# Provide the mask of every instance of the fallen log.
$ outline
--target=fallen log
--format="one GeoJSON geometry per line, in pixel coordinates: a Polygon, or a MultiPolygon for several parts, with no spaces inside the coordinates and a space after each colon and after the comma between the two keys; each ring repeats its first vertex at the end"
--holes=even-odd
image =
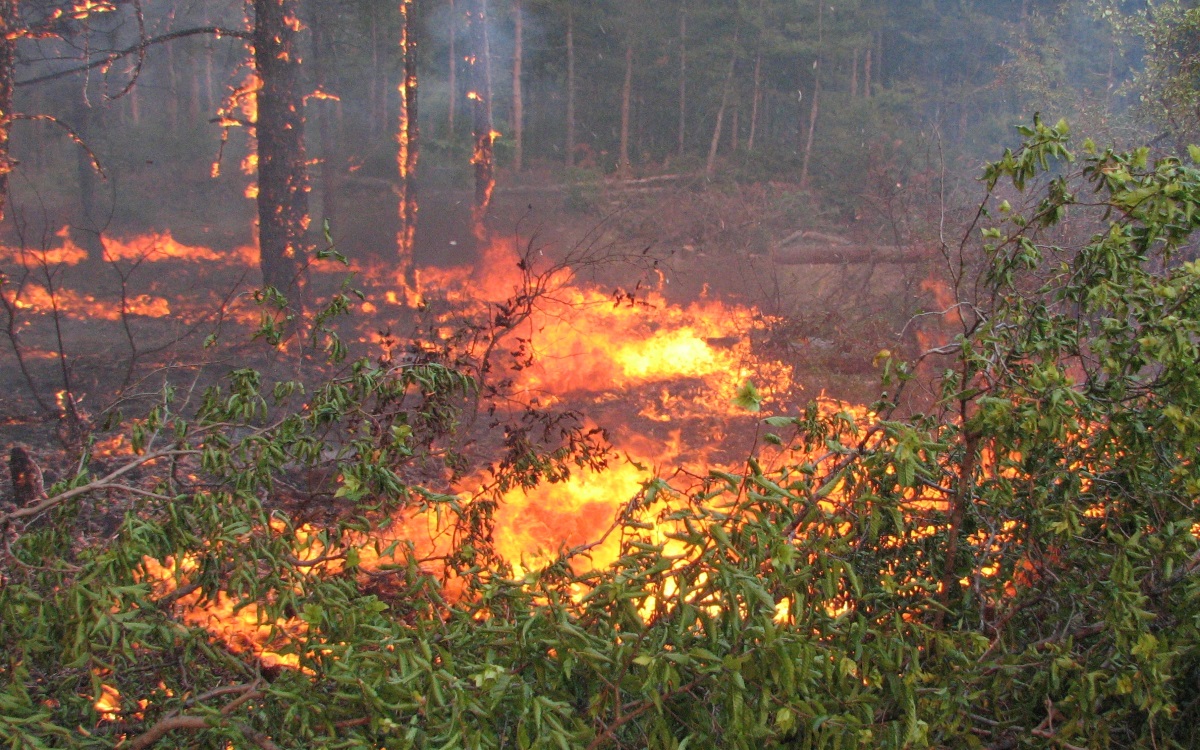
{"type": "Polygon", "coordinates": [[[769,256],[774,263],[782,265],[798,265],[882,263],[884,264],[917,263],[928,261],[937,257],[928,248],[918,247],[861,245],[851,244],[794,245],[774,248],[769,256]]]}

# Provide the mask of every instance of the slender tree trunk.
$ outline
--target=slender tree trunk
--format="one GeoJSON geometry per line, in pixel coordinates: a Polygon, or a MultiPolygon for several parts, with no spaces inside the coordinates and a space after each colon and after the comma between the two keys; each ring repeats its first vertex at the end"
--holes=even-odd
{"type": "Polygon", "coordinates": [[[753,151],[759,126],[760,110],[760,105],[762,97],[761,82],[761,74],[762,52],[761,47],[756,55],[755,68],[754,67],[752,97],[749,130],[746,145],[747,151],[753,151]]]}
{"type": "Polygon", "coordinates": [[[404,73],[399,89],[400,110],[397,139],[398,143],[397,161],[399,176],[399,209],[400,229],[397,240],[401,269],[407,284],[412,288],[415,284],[415,269],[413,259],[414,242],[418,210],[416,190],[416,171],[419,155],[417,47],[414,0],[401,0],[400,6],[401,20],[401,35],[400,46],[404,61],[404,73]]]}
{"type": "Polygon", "coordinates": [[[475,195],[473,217],[473,229],[476,239],[481,242],[486,241],[486,220],[490,207],[494,185],[494,137],[491,102],[490,48],[487,29],[488,19],[487,0],[471,0],[470,23],[472,44],[471,67],[471,82],[472,90],[469,95],[472,102],[474,149],[472,158],[475,174],[475,195]]]}
{"type": "Polygon", "coordinates": [[[574,31],[574,21],[573,4],[568,0],[567,7],[567,27],[566,32],[567,62],[566,147],[566,165],[573,168],[575,160],[576,134],[576,103],[574,31]]]}
{"type": "MultiPolygon", "coordinates": [[[[209,114],[213,113],[218,105],[215,94],[213,72],[213,40],[206,37],[204,41],[204,71],[205,93],[205,112],[209,114]]],[[[206,26],[211,24],[208,7],[205,6],[203,21],[206,26]]]]}
{"type": "Polygon", "coordinates": [[[167,67],[169,87],[169,93],[167,101],[167,108],[170,125],[173,130],[178,128],[179,88],[175,57],[175,44],[167,44],[167,67]]]}
{"type": "Polygon", "coordinates": [[[735,102],[732,107],[730,126],[730,144],[731,152],[737,152],[739,145],[740,112],[741,108],[739,103],[735,102]]]}
{"type": "Polygon", "coordinates": [[[813,66],[814,83],[812,101],[810,107],[808,130],[802,165],[801,178],[801,187],[807,189],[809,182],[809,169],[816,123],[819,112],[819,103],[821,88],[820,72],[821,60],[821,46],[823,42],[823,7],[824,3],[818,0],[818,44],[817,57],[813,66]]]}
{"type": "MultiPolygon", "coordinates": [[[[194,122],[199,119],[202,110],[201,103],[202,80],[201,82],[202,71],[198,67],[193,65],[189,75],[189,84],[190,92],[188,113],[190,121],[194,122]]],[[[194,44],[187,45],[194,48],[194,44]]]]}
{"type": "Polygon", "coordinates": [[[731,57],[722,91],[721,103],[718,110],[712,138],[710,142],[710,147],[706,163],[705,174],[708,179],[712,178],[715,172],[715,165],[725,112],[730,98],[737,57],[737,39],[735,34],[734,46],[735,50],[731,57]]]}
{"type": "Polygon", "coordinates": [[[521,0],[514,0],[513,4],[514,24],[514,47],[512,81],[512,122],[514,146],[514,172],[520,173],[523,166],[523,131],[524,107],[522,87],[523,41],[523,13],[521,0]]]}
{"type": "Polygon", "coordinates": [[[631,104],[632,96],[633,48],[632,39],[628,39],[626,44],[624,81],[622,93],[619,156],[617,170],[618,175],[622,177],[629,177],[631,173],[631,166],[629,153],[631,104]]]}
{"type": "Polygon", "coordinates": [[[875,48],[874,63],[877,70],[876,78],[882,83],[883,59],[883,32],[879,31],[875,33],[875,48]]]}
{"type": "Polygon", "coordinates": [[[20,24],[18,9],[18,0],[0,0],[0,220],[4,219],[4,211],[7,206],[9,175],[15,165],[10,156],[10,131],[13,120],[14,76],[14,68],[16,60],[16,47],[20,24]]]}
{"type": "MultiPolygon", "coordinates": [[[[322,97],[317,120],[321,156],[320,165],[320,184],[322,213],[323,219],[333,225],[337,223],[338,207],[337,193],[338,163],[336,142],[332,120],[334,116],[334,101],[322,97]]],[[[316,87],[319,92],[328,95],[328,78],[330,69],[335,63],[332,34],[320,3],[310,0],[310,15],[313,38],[313,68],[316,87]]]]}
{"type": "Polygon", "coordinates": [[[873,51],[869,46],[865,53],[864,66],[863,99],[869,99],[871,96],[872,82],[872,57],[873,51]]]}
{"type": "Polygon", "coordinates": [[[457,66],[456,33],[458,26],[458,19],[455,9],[455,0],[449,0],[450,24],[449,32],[448,67],[448,80],[449,96],[447,128],[449,137],[453,139],[454,134],[458,93],[457,78],[457,66]]]}
{"type": "Polygon", "coordinates": [[[386,112],[385,107],[381,104],[383,87],[380,82],[381,74],[380,55],[378,39],[378,23],[376,6],[372,3],[370,15],[371,57],[372,61],[369,88],[369,132],[376,137],[379,133],[378,124],[382,121],[386,112]]]}
{"type": "Polygon", "coordinates": [[[686,0],[682,0],[680,8],[679,49],[679,76],[677,152],[680,157],[684,156],[686,141],[686,110],[687,88],[686,84],[687,62],[687,48],[686,44],[687,22],[687,7],[686,0]]]}
{"type": "Polygon", "coordinates": [[[100,235],[100,224],[96,204],[97,179],[96,165],[91,154],[86,147],[95,128],[97,114],[89,104],[86,90],[80,89],[75,100],[74,130],[82,144],[75,146],[77,172],[80,200],[81,218],[78,224],[72,226],[71,235],[74,242],[87,251],[89,261],[101,264],[104,260],[104,249],[100,235]]]}
{"type": "Polygon", "coordinates": [[[859,50],[857,47],[853,49],[852,64],[852,70],[850,84],[850,97],[853,99],[858,97],[858,85],[859,81],[858,76],[859,54],[859,50]]]}
{"type": "Polygon", "coordinates": [[[765,0],[760,0],[758,8],[756,25],[758,30],[752,88],[749,130],[746,147],[747,151],[753,151],[758,122],[761,93],[761,68],[766,24],[765,7],[765,0]]]}
{"type": "Polygon", "coordinates": [[[300,51],[297,37],[299,0],[254,0],[255,13],[253,39],[256,68],[262,84],[257,94],[257,121],[255,127],[258,155],[258,200],[260,261],[264,285],[273,287],[288,297],[288,306],[295,312],[302,309],[303,279],[301,273],[307,255],[308,185],[304,139],[304,101],[300,87],[300,51]]]}

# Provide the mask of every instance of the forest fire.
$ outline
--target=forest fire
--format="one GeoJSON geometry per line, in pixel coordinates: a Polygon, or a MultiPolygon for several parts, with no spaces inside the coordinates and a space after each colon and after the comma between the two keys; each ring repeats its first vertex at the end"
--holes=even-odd
{"type": "MultiPolygon", "coordinates": [[[[579,470],[556,482],[505,491],[496,510],[494,538],[497,551],[519,574],[549,563],[566,549],[587,549],[572,564],[605,567],[618,557],[620,538],[608,533],[624,508],[659,471],[681,470],[692,477],[704,477],[710,468],[735,469],[713,461],[732,425],[752,417],[733,401],[740,387],[751,379],[763,400],[782,399],[796,389],[789,366],[755,354],[752,341],[771,321],[753,307],[702,298],[685,305],[670,302],[658,288],[617,294],[577,281],[569,267],[536,269],[511,240],[493,240],[475,266],[423,269],[411,291],[394,272],[372,264],[351,263],[366,294],[354,325],[361,332],[389,327],[389,316],[412,313],[405,305],[413,296],[438,302],[425,313],[448,338],[463,319],[493,320],[511,299],[531,295],[529,308],[490,346],[502,352],[512,368],[509,408],[592,408],[605,415],[614,457],[606,471],[579,470]]],[[[146,561],[145,576],[156,582],[156,596],[171,596],[190,624],[204,627],[235,650],[252,649],[266,665],[298,666],[299,656],[286,650],[285,641],[303,632],[304,622],[295,618],[269,622],[256,606],[243,606],[225,594],[203,601],[197,591],[178,593],[198,572],[196,561],[146,561]]],[[[6,290],[18,308],[34,314],[105,321],[172,315],[181,321],[201,319],[209,299],[137,297],[106,303],[57,285],[51,294],[34,272],[19,291],[6,290]]],[[[122,239],[103,239],[109,263],[132,264],[163,282],[199,265],[241,274],[258,260],[253,247],[224,252],[177,242],[168,232],[122,239]]],[[[432,518],[418,514],[393,523],[393,538],[358,539],[360,568],[365,571],[403,560],[378,558],[370,549],[410,543],[419,559],[434,559],[449,552],[450,539],[432,518]]],[[[70,269],[85,263],[88,255],[62,231],[55,246],[34,254],[5,250],[7,260],[65,275],[66,285],[77,281],[70,269]]],[[[474,474],[459,486],[464,502],[474,502],[488,480],[474,474]]],[[[324,262],[309,270],[316,276],[333,278],[346,272],[324,262]]],[[[314,567],[313,574],[337,570],[341,563],[331,562],[314,567]]],[[[309,539],[313,559],[327,553],[319,542],[309,539]]],[[[252,307],[234,317],[253,325],[252,307]]],[[[377,337],[363,334],[359,339],[370,344],[377,337]]],[[[113,449],[128,452],[127,443],[113,449]]]]}

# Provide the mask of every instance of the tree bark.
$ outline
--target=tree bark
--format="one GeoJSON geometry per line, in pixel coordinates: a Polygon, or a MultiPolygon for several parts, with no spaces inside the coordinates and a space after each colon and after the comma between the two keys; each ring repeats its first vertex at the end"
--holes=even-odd
{"type": "Polygon", "coordinates": [[[631,166],[629,153],[631,105],[632,93],[633,51],[632,39],[628,39],[626,44],[625,59],[625,72],[622,92],[620,138],[617,172],[620,177],[627,178],[631,173],[631,166]]]}
{"type": "Polygon", "coordinates": [[[523,162],[523,133],[524,105],[522,91],[523,37],[523,13],[521,0],[514,0],[513,4],[514,24],[514,47],[512,81],[512,122],[514,146],[514,172],[518,173],[522,170],[523,162]]]}
{"type": "Polygon", "coordinates": [[[17,0],[0,0],[0,220],[3,219],[8,197],[8,176],[15,165],[10,156],[10,131],[13,120],[14,72],[16,57],[16,43],[20,25],[17,0]]]}
{"type": "Polygon", "coordinates": [[[566,31],[567,61],[566,148],[566,166],[574,167],[576,142],[575,81],[574,19],[573,4],[568,0],[567,7],[567,27],[566,31]]]}
{"type": "Polygon", "coordinates": [[[400,46],[404,61],[404,73],[399,89],[400,110],[397,139],[398,143],[397,162],[399,177],[399,207],[400,229],[397,240],[402,273],[410,288],[415,282],[415,270],[413,262],[413,251],[418,209],[415,178],[419,154],[417,47],[415,36],[416,31],[414,0],[401,0],[400,6],[401,20],[401,35],[400,46]]]}
{"type": "Polygon", "coordinates": [[[494,137],[491,104],[490,48],[487,29],[488,17],[487,0],[471,0],[470,23],[472,46],[471,65],[470,69],[472,89],[469,95],[472,101],[474,149],[472,158],[475,174],[475,196],[473,216],[473,231],[477,240],[483,242],[486,238],[486,220],[490,207],[494,185],[494,137]]]}
{"type": "Polygon", "coordinates": [[[255,128],[258,156],[258,199],[260,262],[264,285],[274,287],[288,299],[288,305],[294,312],[302,309],[303,280],[301,274],[307,248],[306,234],[309,222],[307,193],[308,185],[304,139],[304,102],[300,89],[300,51],[297,39],[299,0],[254,0],[254,19],[253,42],[256,68],[261,81],[257,96],[257,117],[255,128]]]}

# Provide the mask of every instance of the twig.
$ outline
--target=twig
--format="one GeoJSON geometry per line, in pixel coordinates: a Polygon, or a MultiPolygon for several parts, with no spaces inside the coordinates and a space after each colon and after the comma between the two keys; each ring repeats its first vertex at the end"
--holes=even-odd
{"type": "MultiPolygon", "coordinates": [[[[225,717],[250,700],[261,698],[264,694],[257,689],[261,683],[257,680],[249,684],[215,689],[196,698],[197,702],[204,699],[231,693],[242,693],[219,709],[219,717],[170,714],[162,718],[149,729],[140,735],[116,746],[121,750],[143,750],[152,746],[168,733],[177,729],[186,729],[201,730],[214,726],[213,719],[225,717]]],[[[251,729],[252,735],[247,733],[247,737],[262,747],[272,750],[276,747],[266,736],[251,729]]],[[[239,724],[239,729],[249,729],[239,724]]]]}
{"type": "Polygon", "coordinates": [[[241,39],[250,39],[251,35],[248,31],[212,26],[181,30],[147,39],[127,48],[108,52],[101,57],[87,64],[20,81],[14,82],[15,87],[28,86],[62,78],[109,64],[123,57],[137,53],[142,53],[147,48],[153,45],[191,36],[200,35],[225,36],[241,39]]]}

